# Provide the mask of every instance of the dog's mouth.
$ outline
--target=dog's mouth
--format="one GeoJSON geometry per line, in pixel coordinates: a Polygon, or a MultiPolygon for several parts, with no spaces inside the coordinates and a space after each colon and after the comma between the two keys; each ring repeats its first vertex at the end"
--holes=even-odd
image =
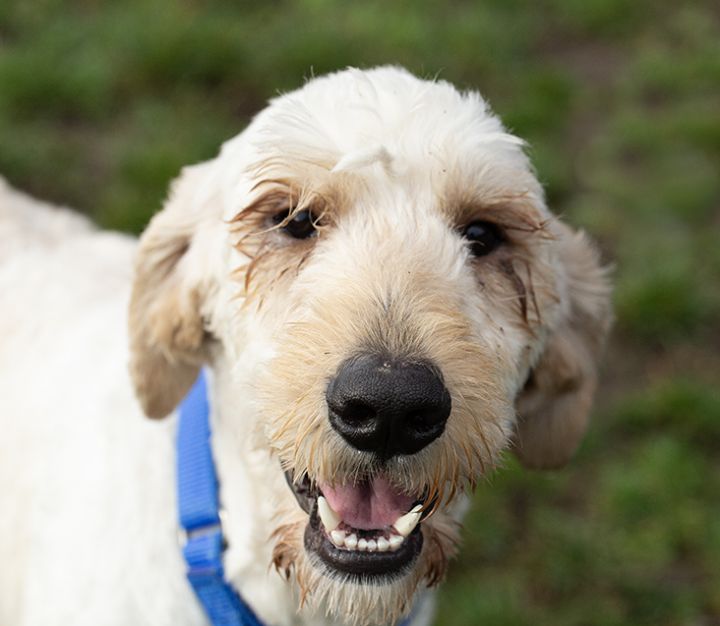
{"type": "Polygon", "coordinates": [[[409,570],[421,551],[423,542],[421,523],[430,507],[426,507],[425,498],[412,496],[392,486],[384,476],[377,476],[357,483],[344,485],[314,484],[306,477],[299,483],[294,482],[291,475],[285,474],[300,506],[310,516],[304,538],[305,548],[318,557],[327,568],[363,580],[400,576],[409,570]]]}

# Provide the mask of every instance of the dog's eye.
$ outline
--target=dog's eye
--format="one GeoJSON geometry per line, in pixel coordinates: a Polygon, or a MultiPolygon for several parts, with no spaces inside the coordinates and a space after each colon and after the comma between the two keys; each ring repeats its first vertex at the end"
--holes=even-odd
{"type": "Polygon", "coordinates": [[[300,239],[306,239],[316,234],[316,229],[317,217],[309,210],[305,210],[297,212],[288,220],[289,213],[291,211],[287,210],[277,214],[272,218],[275,224],[284,224],[283,231],[293,238],[300,239]]]}
{"type": "Polygon", "coordinates": [[[469,224],[463,231],[463,235],[470,243],[470,249],[473,255],[477,257],[484,256],[490,253],[500,246],[505,241],[502,232],[498,226],[490,222],[484,221],[476,221],[469,224]]]}

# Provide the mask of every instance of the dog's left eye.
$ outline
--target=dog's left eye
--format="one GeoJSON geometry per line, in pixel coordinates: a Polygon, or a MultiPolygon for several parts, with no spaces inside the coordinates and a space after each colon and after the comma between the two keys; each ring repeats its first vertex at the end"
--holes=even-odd
{"type": "Polygon", "coordinates": [[[317,218],[310,210],[305,210],[297,212],[288,220],[289,212],[291,211],[287,210],[277,214],[272,218],[275,224],[284,224],[283,231],[290,236],[297,239],[306,239],[316,234],[317,230],[316,228],[317,218]]]}
{"type": "Polygon", "coordinates": [[[466,226],[463,232],[463,236],[470,242],[470,249],[473,255],[477,257],[488,255],[501,245],[505,240],[501,229],[495,224],[485,221],[475,221],[466,226]]]}

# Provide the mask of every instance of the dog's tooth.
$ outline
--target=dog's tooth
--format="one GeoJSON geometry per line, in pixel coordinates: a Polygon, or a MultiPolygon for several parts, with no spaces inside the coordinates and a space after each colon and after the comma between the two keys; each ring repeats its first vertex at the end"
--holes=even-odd
{"type": "Polygon", "coordinates": [[[318,504],[318,514],[327,532],[331,532],[339,526],[341,520],[323,496],[319,496],[317,500],[318,504]]]}
{"type": "Polygon", "coordinates": [[[404,540],[403,536],[392,534],[388,541],[391,551],[397,550],[402,544],[404,540]]]}
{"type": "Polygon", "coordinates": [[[393,526],[398,533],[404,537],[409,536],[420,520],[422,505],[417,505],[406,514],[397,519],[393,526]]]}
{"type": "Polygon", "coordinates": [[[342,547],[345,542],[345,531],[336,529],[331,531],[330,535],[333,543],[338,547],[342,547]]]}
{"type": "Polygon", "coordinates": [[[358,540],[357,548],[358,550],[363,552],[367,550],[368,544],[367,540],[363,538],[362,538],[358,540]]]}
{"type": "Polygon", "coordinates": [[[383,552],[387,551],[390,547],[390,543],[389,542],[386,538],[382,537],[381,537],[377,539],[377,551],[379,552],[383,552]]]}
{"type": "Polygon", "coordinates": [[[377,550],[377,543],[375,539],[371,539],[367,541],[367,551],[369,552],[373,552],[377,550]]]}
{"type": "Polygon", "coordinates": [[[355,550],[358,545],[358,537],[353,533],[346,537],[344,543],[345,547],[351,550],[355,550]]]}

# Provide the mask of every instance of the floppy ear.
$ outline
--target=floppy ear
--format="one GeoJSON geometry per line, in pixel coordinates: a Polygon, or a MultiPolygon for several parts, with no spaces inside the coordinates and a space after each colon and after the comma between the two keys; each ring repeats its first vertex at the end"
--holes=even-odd
{"type": "Polygon", "coordinates": [[[606,270],[600,265],[598,253],[583,233],[576,233],[566,226],[558,223],[559,230],[557,243],[560,248],[560,263],[567,277],[566,296],[569,300],[565,317],[547,340],[546,346],[517,400],[518,421],[512,449],[525,466],[536,468],[557,468],[568,462],[578,446],[586,429],[593,397],[597,384],[598,364],[612,319],[609,283],[606,270]]]}
{"type": "Polygon", "coordinates": [[[202,309],[211,288],[207,275],[203,275],[207,262],[202,253],[204,228],[214,211],[208,195],[208,163],[185,168],[171,186],[170,196],[162,211],[155,215],[140,239],[129,310],[130,372],[136,393],[144,411],[150,417],[157,418],[165,416],[173,410],[191,387],[205,359],[207,336],[202,309]]]}

